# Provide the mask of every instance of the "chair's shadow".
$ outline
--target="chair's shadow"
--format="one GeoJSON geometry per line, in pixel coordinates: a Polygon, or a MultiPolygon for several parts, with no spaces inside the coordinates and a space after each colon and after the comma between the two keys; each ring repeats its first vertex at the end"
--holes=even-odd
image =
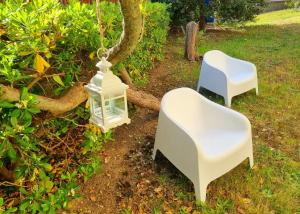
{"type": "Polygon", "coordinates": [[[224,99],[223,97],[207,89],[201,87],[198,92],[205,97],[212,101],[221,105],[224,105],[225,104],[224,99]]]}
{"type": "Polygon", "coordinates": [[[171,181],[174,184],[181,190],[191,193],[193,196],[194,192],[194,187],[192,182],[179,170],[158,150],[156,156],[154,163],[154,169],[156,174],[163,180],[171,181]]]}
{"type": "MultiPolygon", "coordinates": [[[[251,90],[246,92],[239,95],[233,97],[232,100],[232,106],[243,102],[247,102],[251,100],[251,102],[255,102],[255,100],[256,94],[255,89],[253,89],[251,90]]],[[[225,107],[225,102],[223,97],[213,92],[201,87],[199,91],[198,92],[210,100],[221,105],[224,105],[225,107]]]]}

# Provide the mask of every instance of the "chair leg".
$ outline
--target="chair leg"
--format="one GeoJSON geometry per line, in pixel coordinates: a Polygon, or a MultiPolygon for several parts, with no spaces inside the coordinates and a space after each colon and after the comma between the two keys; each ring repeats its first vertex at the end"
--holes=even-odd
{"type": "Polygon", "coordinates": [[[152,155],[152,159],[155,160],[156,155],[157,151],[157,149],[154,145],[154,147],[152,155]]]}
{"type": "Polygon", "coordinates": [[[231,103],[232,97],[228,97],[224,98],[225,100],[225,105],[230,108],[231,107],[231,103]]]}
{"type": "Polygon", "coordinates": [[[249,157],[249,162],[250,168],[252,168],[254,164],[254,160],[253,155],[252,153],[249,157]]]}
{"type": "Polygon", "coordinates": [[[198,200],[202,200],[200,201],[205,202],[206,198],[206,194],[207,184],[204,184],[198,181],[199,182],[195,182],[194,184],[196,199],[198,200]]]}
{"type": "Polygon", "coordinates": [[[200,84],[200,80],[197,85],[197,91],[198,93],[201,87],[200,84]]]}

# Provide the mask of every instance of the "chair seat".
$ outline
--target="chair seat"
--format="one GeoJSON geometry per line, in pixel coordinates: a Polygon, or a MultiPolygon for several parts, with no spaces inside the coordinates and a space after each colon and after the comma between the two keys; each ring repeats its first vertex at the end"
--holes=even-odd
{"type": "Polygon", "coordinates": [[[251,81],[256,78],[256,74],[255,71],[251,70],[243,70],[245,71],[235,72],[234,73],[234,74],[229,73],[228,77],[232,82],[234,84],[238,85],[243,84],[249,81],[251,81]]]}
{"type": "Polygon", "coordinates": [[[245,139],[247,139],[247,132],[243,131],[239,131],[219,130],[205,130],[205,132],[200,133],[198,142],[200,143],[205,154],[208,158],[220,158],[223,156],[225,157],[233,153],[238,150],[240,146],[241,146],[246,142],[245,139]]]}

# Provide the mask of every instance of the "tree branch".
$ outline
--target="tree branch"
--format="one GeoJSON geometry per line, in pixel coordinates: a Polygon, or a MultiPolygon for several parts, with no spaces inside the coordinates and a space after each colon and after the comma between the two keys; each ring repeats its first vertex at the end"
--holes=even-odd
{"type": "MultiPolygon", "coordinates": [[[[70,89],[65,95],[57,99],[47,98],[47,97],[31,94],[31,95],[35,96],[38,102],[39,103],[35,106],[38,108],[42,110],[51,112],[52,114],[56,116],[57,115],[62,114],[75,108],[87,99],[87,95],[83,87],[83,83],[78,83],[71,87],[70,89]]],[[[20,94],[19,90],[8,86],[2,85],[0,85],[0,99],[5,100],[12,102],[17,101],[19,100],[20,94]]]]}
{"type": "MultiPolygon", "coordinates": [[[[78,83],[71,88],[65,95],[57,99],[47,98],[47,97],[31,94],[37,98],[38,104],[36,104],[36,107],[44,111],[50,112],[55,116],[62,114],[71,110],[75,108],[82,103],[87,100],[88,96],[84,88],[82,83],[78,83]]],[[[159,99],[150,94],[148,94],[145,92],[136,90],[129,88],[127,92],[128,101],[136,105],[156,111],[159,111],[160,103],[159,99]]],[[[10,102],[14,102],[19,100],[20,94],[19,90],[5,85],[0,85],[0,100],[6,100],[10,102]]]]}
{"type": "Polygon", "coordinates": [[[121,10],[124,19],[123,22],[123,31],[119,43],[107,51],[108,60],[114,65],[121,61],[126,59],[132,52],[135,48],[139,41],[139,39],[142,33],[143,20],[142,15],[140,9],[140,0],[120,0],[121,10]]]}

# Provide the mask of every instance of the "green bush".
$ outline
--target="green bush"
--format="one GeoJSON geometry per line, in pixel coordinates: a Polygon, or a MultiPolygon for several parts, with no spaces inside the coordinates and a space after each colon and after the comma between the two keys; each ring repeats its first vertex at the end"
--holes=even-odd
{"type": "Polygon", "coordinates": [[[172,23],[172,25],[177,26],[184,25],[190,21],[198,19],[200,15],[199,8],[199,1],[197,0],[151,0],[154,2],[160,2],[167,3],[169,6],[169,10],[172,23]]]}
{"type": "Polygon", "coordinates": [[[265,5],[265,1],[263,0],[224,0],[222,1],[217,3],[215,6],[217,13],[217,18],[218,18],[220,22],[245,22],[254,19],[256,15],[257,15],[262,12],[265,5]]]}
{"type": "MultiPolygon", "coordinates": [[[[101,134],[95,127],[87,125],[89,116],[89,110],[81,106],[62,118],[46,120],[37,118],[42,114],[34,106],[36,99],[28,93],[28,87],[34,79],[43,75],[49,76],[35,85],[30,89],[32,93],[53,97],[60,94],[70,87],[90,70],[95,70],[96,58],[96,52],[100,44],[97,20],[95,13],[95,5],[82,4],[77,1],[71,1],[69,5],[63,6],[56,0],[35,0],[31,1],[15,0],[7,0],[0,4],[0,83],[22,89],[19,102],[10,103],[5,101],[0,101],[0,166],[15,170],[15,182],[1,189],[0,202],[0,212],[6,209],[5,213],[55,213],[56,209],[65,208],[70,197],[77,196],[74,191],[77,187],[78,183],[86,180],[100,167],[100,161],[95,157],[103,143],[111,139],[111,133],[101,134]],[[7,207],[6,199],[10,200],[11,194],[20,199],[20,203],[12,207],[7,207]],[[37,134],[42,130],[47,131],[41,135],[37,134]],[[59,151],[67,152],[60,156],[59,151]]],[[[126,67],[136,82],[144,82],[147,78],[147,70],[153,66],[154,61],[162,59],[163,55],[162,49],[166,41],[169,19],[166,5],[155,3],[146,3],[143,10],[145,20],[144,35],[135,51],[122,65],[126,67]]],[[[104,46],[108,48],[114,45],[119,39],[122,29],[122,19],[119,6],[111,3],[101,2],[102,17],[105,37],[104,46]]]]}
{"type": "Polygon", "coordinates": [[[151,4],[147,3],[145,8],[146,10],[144,14],[145,18],[144,34],[142,39],[133,53],[123,64],[127,67],[129,72],[134,81],[138,83],[144,83],[147,79],[147,70],[152,67],[155,60],[161,60],[164,55],[163,49],[166,42],[168,31],[169,20],[169,16],[167,10],[167,5],[158,3],[153,3],[151,4]]]}
{"type": "Polygon", "coordinates": [[[176,26],[183,25],[190,21],[198,21],[200,17],[200,10],[202,7],[204,8],[203,13],[204,16],[210,16],[214,15],[218,22],[243,22],[251,20],[258,14],[261,12],[265,5],[265,0],[210,0],[210,4],[204,4],[205,0],[151,0],[157,2],[162,2],[170,4],[170,9],[172,23],[176,26]]]}
{"type": "Polygon", "coordinates": [[[289,8],[300,8],[300,0],[288,0],[286,3],[289,8]]]}
{"type": "MultiPolygon", "coordinates": [[[[37,59],[44,59],[50,66],[47,72],[57,73],[62,72],[66,73],[65,77],[56,93],[58,94],[78,80],[83,64],[87,66],[81,58],[88,59],[88,55],[93,56],[100,45],[97,20],[95,13],[95,5],[91,5],[81,4],[76,1],[71,1],[70,5],[63,7],[56,1],[46,0],[36,0],[31,3],[24,3],[21,0],[15,1],[10,0],[0,5],[0,27],[1,31],[0,58],[0,75],[12,85],[26,85],[30,80],[30,76],[26,75],[29,71],[33,72],[37,70],[36,61],[41,62],[37,59]]],[[[161,59],[162,48],[165,43],[168,29],[169,18],[166,5],[146,3],[145,18],[145,34],[136,52],[130,57],[135,60],[129,60],[123,63],[129,70],[133,77],[137,81],[145,76],[146,72],[153,64],[154,60],[161,59]]],[[[118,5],[105,2],[101,2],[101,7],[105,38],[104,39],[104,46],[108,48],[114,45],[118,40],[121,34],[121,25],[122,19],[118,5]]],[[[41,69],[40,73],[46,69],[41,69]]]]}

